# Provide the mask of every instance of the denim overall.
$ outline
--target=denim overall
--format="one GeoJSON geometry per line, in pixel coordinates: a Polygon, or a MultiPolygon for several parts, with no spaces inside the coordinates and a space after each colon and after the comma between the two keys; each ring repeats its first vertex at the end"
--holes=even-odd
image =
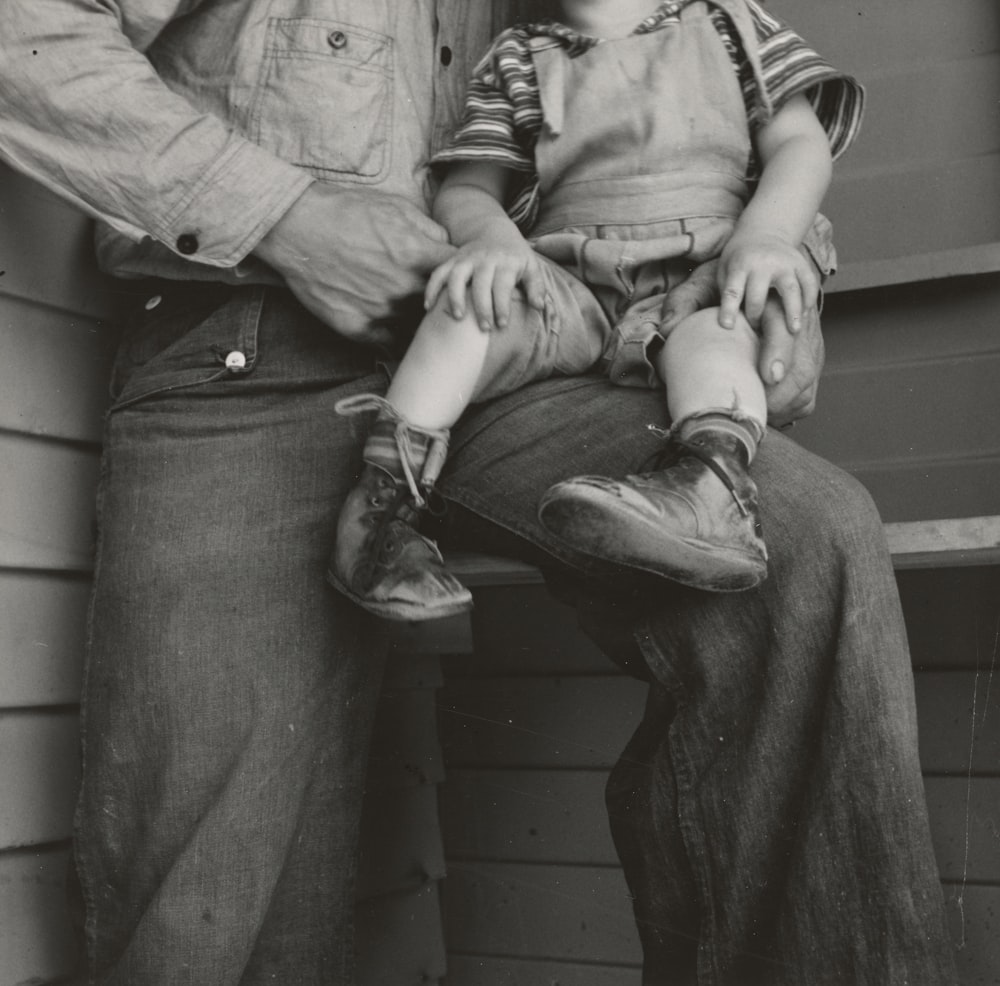
{"type": "Polygon", "coordinates": [[[734,24],[755,76],[763,118],[770,115],[749,14],[740,0],[714,0],[683,5],[679,22],[651,32],[603,42],[574,58],[547,36],[531,39],[544,119],[535,154],[541,207],[531,235],[535,248],[589,285],[611,327],[591,324],[589,331],[605,332],[604,364],[614,382],[655,386],[658,382],[645,354],[659,339],[658,315],[664,292],[691,269],[691,265],[719,254],[749,196],[746,176],[752,150],[747,115],[739,79],[709,14],[712,6],[722,9],[734,24]]]}

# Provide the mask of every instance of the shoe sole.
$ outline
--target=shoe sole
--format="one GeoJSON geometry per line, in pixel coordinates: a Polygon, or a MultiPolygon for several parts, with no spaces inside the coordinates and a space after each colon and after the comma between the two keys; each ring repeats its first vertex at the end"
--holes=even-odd
{"type": "Polygon", "coordinates": [[[765,580],[767,573],[766,562],[748,552],[716,546],[705,547],[704,543],[669,535],[662,527],[650,524],[640,515],[633,513],[633,517],[646,526],[650,533],[648,545],[659,549],[656,554],[628,554],[604,544],[591,544],[589,540],[593,529],[608,518],[601,495],[593,496],[588,503],[578,487],[576,491],[577,499],[565,509],[558,503],[542,501],[538,512],[539,520],[545,530],[572,549],[594,558],[650,573],[690,587],[716,592],[738,592],[753,588],[765,580]],[[712,574],[693,574],[692,569],[708,570],[716,569],[712,574]]]}
{"type": "Polygon", "coordinates": [[[470,592],[467,598],[432,607],[414,604],[399,600],[375,601],[358,596],[337,579],[332,571],[327,571],[327,582],[340,593],[364,610],[387,620],[411,622],[423,622],[446,618],[468,612],[473,608],[473,600],[470,592]]]}

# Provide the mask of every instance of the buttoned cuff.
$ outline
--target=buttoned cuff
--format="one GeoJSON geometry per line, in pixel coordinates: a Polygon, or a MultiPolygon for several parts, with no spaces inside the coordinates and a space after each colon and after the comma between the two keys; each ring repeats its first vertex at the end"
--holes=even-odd
{"type": "Polygon", "coordinates": [[[168,215],[163,218],[161,227],[152,232],[169,248],[187,260],[215,267],[231,267],[243,260],[315,179],[308,173],[279,159],[251,142],[234,135],[214,166],[206,171],[168,215]]]}

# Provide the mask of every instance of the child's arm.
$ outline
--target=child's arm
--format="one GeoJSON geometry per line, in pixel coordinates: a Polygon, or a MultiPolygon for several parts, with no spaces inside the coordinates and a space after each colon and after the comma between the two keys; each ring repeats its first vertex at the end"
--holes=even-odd
{"type": "Polygon", "coordinates": [[[806,98],[800,94],[789,100],[757,134],[756,143],[763,169],[755,194],[740,217],[733,234],[720,259],[719,277],[721,293],[720,325],[731,328],[741,304],[750,323],[758,326],[769,292],[774,288],[781,297],[791,332],[801,328],[802,312],[816,306],[819,284],[815,273],[798,248],[818,211],[831,179],[832,161],[828,138],[806,98]]]}
{"type": "Polygon", "coordinates": [[[467,292],[481,329],[488,331],[507,324],[512,293],[520,284],[530,306],[542,311],[548,291],[548,275],[544,264],[502,208],[513,173],[501,165],[488,162],[461,162],[450,167],[434,202],[432,216],[448,230],[452,243],[459,248],[456,254],[432,273],[425,294],[425,306],[430,309],[443,289],[447,291],[449,312],[456,318],[464,317],[467,292]]]}

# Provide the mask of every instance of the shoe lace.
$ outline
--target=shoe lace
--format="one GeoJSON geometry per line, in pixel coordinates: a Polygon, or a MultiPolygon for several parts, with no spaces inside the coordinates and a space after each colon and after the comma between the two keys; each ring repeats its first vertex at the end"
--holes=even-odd
{"type": "Polygon", "coordinates": [[[731,495],[742,517],[748,517],[750,512],[741,499],[731,478],[718,462],[696,441],[690,441],[680,438],[673,430],[664,429],[654,424],[648,424],[647,429],[665,440],[665,447],[652,454],[641,467],[643,472],[659,470],[669,467],[678,461],[684,453],[690,454],[701,461],[719,478],[731,495]]]}
{"type": "Polygon", "coordinates": [[[432,516],[439,517],[445,513],[445,503],[434,485],[444,463],[449,435],[449,429],[418,429],[431,439],[418,478],[415,455],[411,438],[411,427],[399,414],[390,402],[381,396],[373,394],[361,394],[341,399],[335,405],[335,412],[346,416],[373,411],[381,411],[396,421],[394,436],[406,485],[412,498],[412,505],[419,510],[426,509],[432,516]]]}

